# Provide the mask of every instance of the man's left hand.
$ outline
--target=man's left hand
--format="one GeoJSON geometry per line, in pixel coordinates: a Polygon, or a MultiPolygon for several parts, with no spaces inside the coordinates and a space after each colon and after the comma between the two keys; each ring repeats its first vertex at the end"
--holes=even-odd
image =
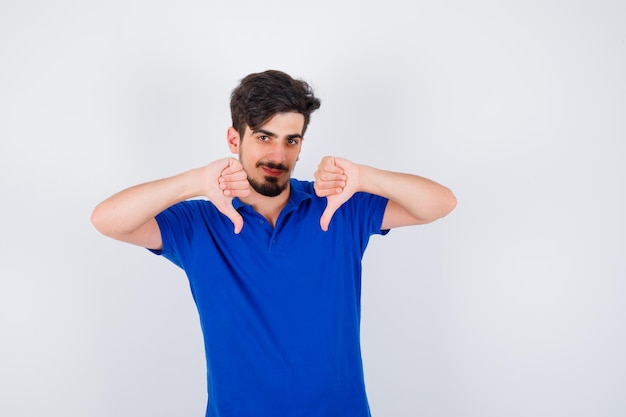
{"type": "Polygon", "coordinates": [[[314,175],[315,179],[314,188],[317,196],[322,197],[327,197],[327,206],[320,219],[320,225],[323,231],[327,231],[332,218],[337,209],[352,197],[353,194],[358,191],[359,166],[345,159],[331,156],[325,156],[321,161],[314,175]]]}

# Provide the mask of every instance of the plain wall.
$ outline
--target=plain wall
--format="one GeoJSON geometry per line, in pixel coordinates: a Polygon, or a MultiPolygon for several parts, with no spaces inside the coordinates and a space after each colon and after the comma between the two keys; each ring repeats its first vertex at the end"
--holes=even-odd
{"type": "Polygon", "coordinates": [[[0,5],[0,211],[0,415],[10,417],[203,416],[206,398],[204,353],[197,314],[182,270],[147,251],[100,236],[88,221],[94,205],[124,187],[174,174],[229,155],[226,140],[229,92],[244,75],[274,67],[311,82],[323,103],[313,116],[296,175],[310,180],[320,158],[329,153],[386,169],[424,175],[450,187],[460,201],[449,217],[428,225],[394,230],[386,237],[373,237],[365,256],[362,339],[368,393],[374,417],[454,416],[475,417],[626,416],[626,306],[625,138],[626,130],[626,4],[622,1],[381,1],[317,2],[83,1],[3,1],[0,5]]]}

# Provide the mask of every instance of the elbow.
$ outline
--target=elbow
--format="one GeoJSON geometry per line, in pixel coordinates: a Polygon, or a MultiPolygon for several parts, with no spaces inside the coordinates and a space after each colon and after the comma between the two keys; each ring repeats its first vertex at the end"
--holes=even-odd
{"type": "Polygon", "coordinates": [[[443,193],[439,201],[438,213],[435,217],[435,219],[442,218],[446,216],[456,208],[457,202],[456,196],[454,194],[450,189],[444,187],[443,193]]]}
{"type": "Polygon", "coordinates": [[[456,208],[457,202],[456,196],[454,194],[450,189],[443,187],[438,195],[433,200],[429,210],[419,215],[414,215],[417,222],[412,224],[426,224],[440,219],[446,216],[456,208]]]}
{"type": "Polygon", "coordinates": [[[447,207],[446,215],[453,211],[456,207],[457,205],[457,201],[456,197],[453,192],[449,189],[447,191],[448,194],[447,201],[446,209],[447,207]]]}
{"type": "Polygon", "coordinates": [[[108,236],[111,235],[107,231],[107,224],[105,214],[100,204],[94,208],[91,215],[90,220],[92,224],[98,232],[108,236]]]}

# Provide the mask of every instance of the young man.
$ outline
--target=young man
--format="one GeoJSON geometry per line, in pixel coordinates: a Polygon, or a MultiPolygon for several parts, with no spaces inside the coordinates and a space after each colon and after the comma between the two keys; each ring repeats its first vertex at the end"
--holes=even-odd
{"type": "Polygon", "coordinates": [[[131,187],[107,199],[95,208],[91,221],[100,232],[116,239],[142,246],[171,260],[186,272],[201,321],[208,369],[208,417],[365,417],[370,415],[365,391],[360,345],[361,260],[371,234],[386,234],[390,228],[428,223],[448,214],[457,204],[451,190],[430,180],[414,175],[385,171],[337,157],[324,157],[314,175],[315,183],[291,178],[311,115],[321,104],[307,84],[277,70],[247,75],[231,95],[232,126],[227,131],[228,148],[239,158],[221,159],[179,175],[131,187]]]}

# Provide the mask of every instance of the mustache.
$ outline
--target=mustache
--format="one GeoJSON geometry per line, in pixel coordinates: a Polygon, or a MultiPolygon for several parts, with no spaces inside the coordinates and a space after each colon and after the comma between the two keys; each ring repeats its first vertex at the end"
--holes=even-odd
{"type": "Polygon", "coordinates": [[[279,164],[271,162],[257,162],[256,167],[264,166],[271,169],[279,170],[288,171],[288,167],[282,164],[279,164]]]}

